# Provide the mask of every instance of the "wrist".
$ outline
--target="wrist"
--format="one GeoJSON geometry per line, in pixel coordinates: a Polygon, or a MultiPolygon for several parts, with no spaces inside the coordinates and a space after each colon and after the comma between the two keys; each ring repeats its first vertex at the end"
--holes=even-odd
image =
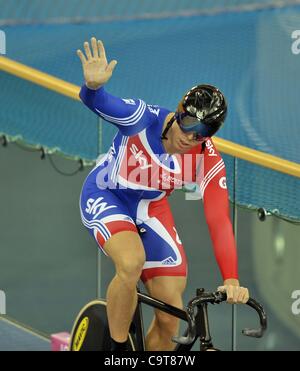
{"type": "Polygon", "coordinates": [[[85,84],[88,89],[92,90],[96,90],[100,89],[103,85],[88,83],[86,82],[85,84]]]}
{"type": "Polygon", "coordinates": [[[224,280],[224,286],[229,285],[236,286],[240,286],[239,281],[240,280],[236,279],[231,278],[229,279],[224,280]]]}

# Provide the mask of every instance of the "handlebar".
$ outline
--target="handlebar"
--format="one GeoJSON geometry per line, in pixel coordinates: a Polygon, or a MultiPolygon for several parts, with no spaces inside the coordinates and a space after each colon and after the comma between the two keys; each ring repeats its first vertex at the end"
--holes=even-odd
{"type": "MultiPolygon", "coordinates": [[[[173,341],[179,344],[187,345],[192,343],[195,339],[196,335],[196,323],[194,307],[200,306],[207,303],[214,304],[219,304],[227,300],[227,294],[222,292],[217,291],[217,292],[210,293],[204,292],[190,301],[186,309],[188,324],[187,336],[173,337],[173,341]]],[[[267,317],[265,312],[261,304],[254,300],[255,299],[250,298],[246,304],[255,310],[259,316],[260,328],[256,329],[245,328],[242,332],[245,336],[260,338],[262,337],[267,327],[267,317]]]]}

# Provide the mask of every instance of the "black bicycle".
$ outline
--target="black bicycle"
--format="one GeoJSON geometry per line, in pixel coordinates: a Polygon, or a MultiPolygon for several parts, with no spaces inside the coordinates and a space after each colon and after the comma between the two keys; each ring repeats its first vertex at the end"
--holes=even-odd
{"type": "MultiPolygon", "coordinates": [[[[208,304],[219,304],[227,300],[226,294],[219,292],[207,292],[203,289],[197,289],[196,297],[189,302],[185,310],[179,309],[138,291],[138,305],[130,328],[128,344],[129,348],[133,351],[145,351],[145,339],[141,303],[145,304],[165,312],[187,322],[188,326],[183,336],[179,337],[173,337],[173,340],[176,344],[175,351],[187,351],[191,350],[196,341],[200,339],[200,351],[213,351],[218,349],[214,348],[209,328],[208,311],[208,304]]],[[[71,336],[70,351],[109,351],[111,347],[109,330],[106,309],[106,302],[103,300],[97,300],[91,302],[84,307],[79,314],[74,324],[71,336]]],[[[266,314],[262,306],[251,297],[247,304],[259,314],[260,327],[257,329],[243,329],[243,335],[258,338],[262,337],[267,327],[267,319],[266,314]]]]}

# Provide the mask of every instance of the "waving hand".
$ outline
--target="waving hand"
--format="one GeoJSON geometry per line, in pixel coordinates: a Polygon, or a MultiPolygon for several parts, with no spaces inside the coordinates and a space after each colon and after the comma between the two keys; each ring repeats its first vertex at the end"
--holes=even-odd
{"type": "Polygon", "coordinates": [[[91,49],[88,41],[84,42],[84,49],[85,53],[78,49],[77,52],[82,64],[83,72],[87,87],[95,90],[106,84],[111,77],[117,62],[116,60],[112,60],[109,64],[107,60],[104,46],[101,40],[97,41],[95,37],[91,37],[91,45],[92,49],[91,49]]]}

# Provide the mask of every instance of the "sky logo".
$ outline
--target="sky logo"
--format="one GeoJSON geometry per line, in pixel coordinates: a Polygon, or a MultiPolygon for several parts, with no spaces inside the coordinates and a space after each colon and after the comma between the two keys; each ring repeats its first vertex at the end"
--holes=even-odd
{"type": "Polygon", "coordinates": [[[0,30],[0,55],[3,54],[3,55],[6,54],[6,36],[4,31],[0,30]]]}

